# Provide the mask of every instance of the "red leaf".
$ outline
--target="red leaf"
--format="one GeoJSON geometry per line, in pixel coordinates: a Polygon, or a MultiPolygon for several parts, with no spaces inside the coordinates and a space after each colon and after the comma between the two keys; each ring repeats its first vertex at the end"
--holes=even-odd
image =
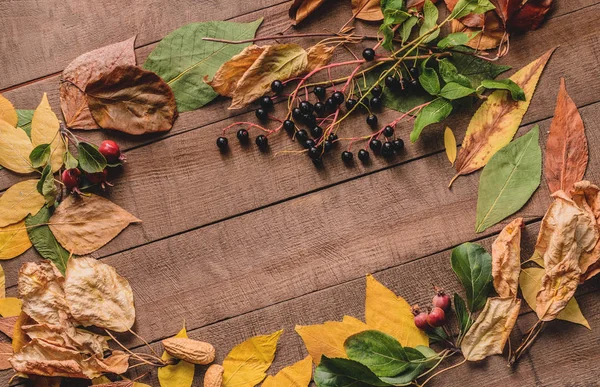
{"type": "Polygon", "coordinates": [[[536,29],[540,26],[551,7],[552,4],[552,0],[529,0],[524,4],[514,16],[507,21],[509,31],[514,32],[522,32],[536,29]]]}

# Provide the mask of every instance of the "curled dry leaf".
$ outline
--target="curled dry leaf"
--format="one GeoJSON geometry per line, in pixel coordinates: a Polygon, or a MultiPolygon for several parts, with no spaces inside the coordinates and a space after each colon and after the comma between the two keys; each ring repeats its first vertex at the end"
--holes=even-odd
{"type": "Polygon", "coordinates": [[[38,339],[54,345],[79,351],[91,355],[102,353],[109,348],[106,338],[104,336],[76,328],[72,325],[63,326],[43,324],[36,324],[32,325],[22,325],[20,329],[31,339],[38,339]]]}
{"type": "Polygon", "coordinates": [[[352,0],[351,2],[353,15],[358,19],[368,21],[378,21],[383,19],[383,15],[381,9],[380,0],[352,0]]]}
{"type": "Polygon", "coordinates": [[[63,164],[64,155],[66,151],[66,146],[59,132],[60,124],[58,119],[52,110],[49,104],[46,93],[44,93],[42,100],[34,112],[31,124],[31,141],[34,148],[43,144],[50,144],[50,163],[53,172],[59,170],[63,164]]]}
{"type": "Polygon", "coordinates": [[[174,337],[163,340],[162,343],[167,353],[173,357],[195,364],[204,365],[212,363],[215,357],[215,348],[209,343],[187,338],[180,338],[174,337]]]}
{"type": "Polygon", "coordinates": [[[305,358],[281,370],[274,376],[268,375],[261,387],[277,387],[281,386],[294,387],[308,387],[312,376],[312,359],[310,355],[305,358]]]}
{"type": "Polygon", "coordinates": [[[90,111],[94,119],[101,128],[119,131],[135,135],[167,131],[171,129],[177,116],[177,108],[174,95],[170,87],[155,73],[130,65],[116,67],[110,72],[105,74],[100,78],[88,84],[85,90],[90,111]]]}
{"type": "Polygon", "coordinates": [[[49,222],[49,227],[60,244],[68,251],[77,255],[89,254],[103,246],[115,237],[126,227],[131,223],[142,222],[120,207],[108,200],[100,196],[93,194],[89,196],[82,196],[70,195],[59,205],[49,222]]]}
{"type": "Polygon", "coordinates": [[[0,119],[5,121],[12,126],[16,127],[18,123],[18,115],[11,102],[7,99],[4,96],[0,95],[0,119]]]}
{"type": "Polygon", "coordinates": [[[33,168],[29,159],[29,155],[33,149],[33,146],[27,134],[22,130],[11,125],[4,120],[0,120],[0,165],[14,172],[25,174],[33,172],[33,168]]]}
{"type": "Polygon", "coordinates": [[[502,22],[498,15],[493,12],[488,12],[483,15],[470,15],[466,18],[461,20],[452,20],[451,28],[453,32],[464,32],[470,35],[474,35],[465,45],[472,48],[480,50],[486,50],[495,48],[508,38],[502,22]],[[479,22],[483,23],[484,29],[478,27],[479,22]],[[470,22],[473,24],[466,25],[470,22]]]}
{"type": "Polygon", "coordinates": [[[495,90],[478,109],[471,120],[456,161],[457,176],[468,174],[483,167],[496,152],[508,144],[514,136],[529,105],[542,72],[554,49],[552,49],[514,74],[510,79],[519,85],[525,93],[527,101],[513,101],[508,90],[495,90]]]}
{"type": "Polygon", "coordinates": [[[88,52],[78,57],[69,64],[62,73],[60,88],[60,99],[66,127],[76,129],[100,129],[89,110],[85,92],[88,83],[111,71],[116,67],[122,65],[135,65],[136,61],[134,49],[135,36],[129,39],[88,52]]]}
{"type": "Polygon", "coordinates": [[[511,297],[516,298],[518,292],[520,268],[521,263],[520,258],[521,230],[524,227],[523,218],[518,218],[506,225],[492,245],[492,272],[494,288],[500,297],[505,298],[511,297]]]}
{"type": "Polygon", "coordinates": [[[564,78],[561,78],[560,86],[553,119],[551,125],[546,146],[544,170],[546,179],[551,192],[562,190],[566,192],[572,188],[574,184],[582,179],[586,171],[588,160],[588,146],[583,122],[576,105],[567,93],[564,78]]]}
{"type": "MultiPolygon", "coordinates": [[[[38,181],[33,179],[20,182],[9,188],[0,198],[0,227],[4,227],[22,220],[28,215],[36,214],[45,203],[44,197],[37,191],[37,187],[38,181]]],[[[5,288],[2,283],[0,288],[5,288]]]]}
{"type": "MultiPolygon", "coordinates": [[[[180,361],[175,364],[171,364],[158,369],[158,378],[161,387],[189,387],[192,385],[195,371],[195,365],[184,361],[180,361]]],[[[187,332],[184,326],[173,338],[187,338],[187,332]]],[[[167,361],[173,358],[165,351],[160,358],[164,361],[167,361]]]]}
{"type": "Polygon", "coordinates": [[[296,25],[305,19],[313,12],[322,4],[327,0],[294,0],[289,10],[289,16],[291,19],[293,25],[296,25]]]}
{"type": "Polygon", "coordinates": [[[519,315],[521,300],[510,297],[506,298],[495,297],[497,298],[488,298],[487,302],[483,310],[462,340],[461,349],[466,360],[471,361],[478,361],[495,354],[501,354],[519,315]]]}
{"type": "Polygon", "coordinates": [[[135,311],[132,290],[127,280],[119,275],[114,268],[93,258],[82,257],[69,259],[67,267],[64,284],[64,293],[71,314],[76,321],[85,326],[95,326],[120,332],[128,331],[133,325],[135,321],[135,311]]]}
{"type": "Polygon", "coordinates": [[[574,295],[578,285],[581,273],[578,265],[577,256],[573,253],[577,248],[577,244],[573,244],[563,260],[549,270],[546,267],[546,271],[542,279],[542,285],[536,297],[536,312],[540,320],[545,321],[552,321],[562,312],[574,295]]]}
{"type": "MultiPolygon", "coordinates": [[[[600,192],[599,188],[588,181],[582,181],[574,184],[574,187],[571,191],[571,196],[576,203],[591,217],[595,218],[596,223],[596,227],[600,233],[600,192]]],[[[598,241],[591,251],[584,251],[579,260],[579,265],[581,272],[580,282],[582,283],[600,272],[600,235],[598,241]]]]}
{"type": "Polygon", "coordinates": [[[224,369],[221,365],[217,364],[213,364],[209,366],[205,373],[204,378],[203,387],[222,387],[224,369]]]}
{"type": "Polygon", "coordinates": [[[12,224],[8,226],[0,228],[0,260],[11,259],[20,255],[26,251],[32,246],[27,234],[26,226],[24,221],[20,221],[20,222],[12,224]]]}

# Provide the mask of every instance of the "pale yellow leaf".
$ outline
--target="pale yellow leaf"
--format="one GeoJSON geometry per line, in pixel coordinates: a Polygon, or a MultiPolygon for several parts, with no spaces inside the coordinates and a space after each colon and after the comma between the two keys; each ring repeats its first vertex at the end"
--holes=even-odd
{"type": "Polygon", "coordinates": [[[510,297],[508,298],[488,298],[486,305],[464,337],[461,344],[461,350],[466,360],[471,361],[478,361],[495,354],[501,354],[519,315],[521,300],[510,297]]]}
{"type": "Polygon", "coordinates": [[[27,180],[15,184],[6,191],[0,198],[0,227],[4,227],[22,220],[28,215],[32,214],[36,214],[45,203],[45,199],[37,190],[37,180],[27,180]]]}
{"type": "MultiPolygon", "coordinates": [[[[158,379],[161,387],[188,387],[192,385],[195,371],[195,365],[184,361],[180,361],[173,365],[158,368],[158,379]]],[[[188,338],[186,329],[184,326],[173,338],[188,338]]],[[[169,360],[173,358],[166,351],[161,355],[162,360],[169,360]]]]}
{"type": "Polygon", "coordinates": [[[52,325],[65,326],[69,317],[69,308],[66,301],[63,288],[64,278],[57,268],[50,261],[45,260],[38,262],[27,262],[20,267],[18,281],[18,286],[19,298],[23,300],[23,312],[38,323],[52,325]]]}
{"type": "Polygon", "coordinates": [[[21,312],[22,305],[22,301],[20,299],[12,297],[4,298],[0,299],[0,315],[3,317],[10,317],[19,316],[21,312]]]}
{"type": "MultiPolygon", "coordinates": [[[[545,272],[544,268],[532,267],[530,268],[522,269],[519,279],[520,286],[523,297],[531,309],[536,310],[536,297],[541,287],[541,282],[545,272]]],[[[589,329],[591,329],[587,320],[583,315],[575,298],[576,297],[572,297],[565,308],[558,314],[557,319],[571,322],[582,325],[589,329]]]]}
{"type": "Polygon", "coordinates": [[[305,71],[310,72],[318,68],[325,66],[330,61],[336,46],[329,46],[322,44],[317,44],[307,49],[307,65],[305,71]]]}
{"type": "Polygon", "coordinates": [[[308,387],[312,377],[312,359],[310,355],[302,360],[282,369],[274,376],[268,375],[261,387],[308,387]]]}
{"type": "Polygon", "coordinates": [[[51,144],[51,162],[53,173],[62,167],[64,155],[66,151],[66,146],[59,132],[60,124],[58,119],[52,110],[49,103],[45,92],[41,102],[34,112],[31,125],[31,141],[34,147],[43,144],[51,144]]]}
{"type": "Polygon", "coordinates": [[[494,288],[500,297],[506,298],[510,297],[517,298],[519,276],[521,263],[520,256],[521,230],[524,224],[522,218],[516,218],[503,229],[492,245],[492,272],[494,288]]]}
{"type": "Polygon", "coordinates": [[[255,336],[239,344],[232,349],[223,361],[224,374],[223,375],[223,387],[253,387],[263,381],[266,376],[266,372],[270,366],[274,358],[279,338],[284,330],[280,330],[269,335],[255,336]]]}
{"type": "Polygon", "coordinates": [[[390,290],[377,281],[372,275],[367,275],[366,284],[365,319],[368,326],[372,329],[379,330],[394,337],[404,346],[413,348],[419,345],[429,346],[428,336],[421,330],[416,327],[410,305],[401,297],[397,296],[390,290]]]}
{"type": "Polygon", "coordinates": [[[541,282],[542,286],[538,292],[536,299],[536,312],[540,320],[545,321],[553,321],[565,307],[574,295],[579,283],[580,271],[577,258],[568,252],[565,259],[550,269],[545,268],[545,273],[541,282]]]}
{"type": "Polygon", "coordinates": [[[29,159],[29,155],[33,149],[32,143],[26,133],[22,129],[16,128],[3,120],[0,120],[0,165],[15,172],[24,174],[33,172],[33,168],[29,159]]]}
{"type": "Polygon", "coordinates": [[[449,161],[453,165],[456,159],[457,152],[457,148],[456,139],[452,130],[450,127],[446,127],[444,134],[444,142],[446,154],[449,161]]]}
{"type": "Polygon", "coordinates": [[[18,117],[17,113],[12,104],[8,99],[1,95],[0,96],[0,119],[5,121],[12,126],[16,127],[18,123],[18,117]]]}
{"type": "Polygon", "coordinates": [[[102,376],[92,379],[92,385],[99,385],[112,383],[112,381],[105,376],[102,376]]]}
{"type": "Polygon", "coordinates": [[[295,328],[296,332],[300,335],[308,352],[317,366],[323,354],[324,355],[331,358],[338,357],[347,358],[344,347],[344,343],[347,338],[352,335],[370,329],[367,325],[361,321],[349,316],[345,316],[341,322],[333,321],[328,321],[322,324],[303,326],[297,325],[295,328]]]}
{"type": "Polygon", "coordinates": [[[19,222],[5,227],[0,228],[0,259],[4,260],[13,258],[20,255],[29,249],[32,245],[29,239],[25,223],[23,220],[19,222]]]}

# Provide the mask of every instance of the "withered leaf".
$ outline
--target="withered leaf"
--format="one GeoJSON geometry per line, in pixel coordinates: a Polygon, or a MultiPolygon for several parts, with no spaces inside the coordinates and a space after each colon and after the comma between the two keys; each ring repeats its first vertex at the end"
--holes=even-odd
{"type": "MultiPolygon", "coordinates": [[[[588,181],[576,182],[570,194],[576,204],[587,213],[591,218],[595,218],[597,227],[600,232],[600,189],[588,181]]],[[[582,283],[600,272],[600,235],[598,241],[592,250],[583,252],[579,260],[579,265],[581,272],[580,282],[582,283]]]]}
{"type": "Polygon", "coordinates": [[[61,203],[49,221],[49,227],[60,244],[72,254],[81,255],[89,254],[103,246],[115,237],[126,227],[131,223],[142,222],[120,207],[108,200],[100,196],[93,194],[89,196],[79,196],[71,195],[61,203]]]}
{"type": "Polygon", "coordinates": [[[550,269],[546,268],[546,272],[542,278],[542,286],[539,291],[536,298],[536,312],[540,320],[545,321],[553,321],[565,307],[574,295],[579,282],[580,272],[577,256],[574,252],[577,248],[577,244],[573,244],[563,260],[555,266],[550,269]]]}
{"type": "MultiPolygon", "coordinates": [[[[14,335],[14,331],[15,325],[19,317],[17,316],[14,316],[10,317],[6,317],[0,318],[0,332],[4,333],[7,336],[12,339],[14,335]]],[[[12,349],[11,352],[12,354],[12,349]]]]}
{"type": "Polygon", "coordinates": [[[116,67],[122,65],[136,65],[134,49],[135,36],[130,39],[94,50],[79,56],[66,67],[62,74],[60,88],[60,94],[61,106],[67,127],[75,129],[99,129],[89,110],[87,100],[84,92],[88,83],[111,71],[116,67]]]}
{"type": "Polygon", "coordinates": [[[208,82],[208,83],[219,95],[232,97],[239,81],[246,72],[265,50],[267,46],[250,45],[243,50],[238,54],[234,56],[227,62],[219,68],[212,81],[208,82]]]}
{"type": "MultiPolygon", "coordinates": [[[[408,0],[406,3],[406,7],[407,9],[416,8],[420,11],[423,7],[426,0],[408,0]]],[[[431,0],[433,4],[437,3],[437,0],[431,0]]]]}
{"type": "Polygon", "coordinates": [[[499,16],[494,12],[489,11],[483,15],[468,15],[469,19],[453,20],[451,26],[452,32],[464,32],[470,35],[474,35],[466,44],[466,46],[480,50],[486,50],[498,47],[507,38],[503,23],[499,16]],[[477,25],[481,23],[484,28],[480,28],[477,25]],[[475,34],[473,33],[480,31],[479,33],[475,34]],[[476,17],[476,21],[472,20],[476,17]]]}
{"type": "Polygon", "coordinates": [[[552,5],[552,0],[527,0],[529,1],[522,2],[522,4],[518,11],[507,21],[507,26],[510,31],[515,32],[519,32],[538,29],[552,5]]]}
{"type": "Polygon", "coordinates": [[[90,111],[95,121],[101,128],[120,131],[135,135],[167,131],[171,129],[177,116],[177,108],[174,95],[169,85],[154,73],[132,65],[116,66],[111,72],[104,74],[98,79],[88,84],[85,90],[90,111]]]}
{"type": "Polygon", "coordinates": [[[118,274],[114,268],[93,258],[71,258],[67,266],[64,285],[64,291],[71,315],[83,326],[95,326],[120,332],[128,331],[133,325],[135,320],[135,311],[132,290],[127,280],[118,274]]]}
{"type": "Polygon", "coordinates": [[[21,328],[30,339],[38,339],[51,344],[65,348],[76,350],[91,355],[102,353],[108,349],[107,339],[104,336],[76,328],[72,325],[61,326],[44,324],[35,324],[33,325],[23,325],[21,328]]]}
{"type": "Polygon", "coordinates": [[[0,370],[6,370],[11,368],[11,363],[10,365],[9,359],[12,355],[13,354],[12,349],[12,345],[9,343],[4,342],[0,342],[0,370]]]}
{"type": "Polygon", "coordinates": [[[520,310],[521,300],[510,297],[506,298],[495,297],[497,298],[488,298],[487,302],[483,310],[462,340],[461,349],[466,360],[471,361],[478,361],[495,354],[501,354],[515,324],[520,310]]]}
{"type": "Polygon", "coordinates": [[[516,298],[518,292],[520,268],[521,265],[520,254],[521,230],[524,225],[523,218],[518,218],[506,225],[492,245],[492,272],[494,288],[500,297],[505,298],[511,297],[516,298]]]}
{"type": "Polygon", "coordinates": [[[552,121],[546,147],[544,168],[546,180],[551,192],[562,190],[567,191],[571,189],[575,183],[581,180],[585,173],[588,161],[588,146],[583,122],[576,106],[566,91],[564,78],[561,78],[560,89],[558,94],[554,117],[552,121]]]}
{"type": "Polygon", "coordinates": [[[318,68],[326,65],[331,60],[335,47],[322,44],[317,44],[307,49],[307,66],[304,72],[310,72],[318,68]]]}
{"type": "Polygon", "coordinates": [[[357,19],[368,21],[378,21],[383,19],[383,15],[381,9],[380,0],[351,0],[352,12],[357,19]]]}
{"type": "Polygon", "coordinates": [[[498,14],[503,21],[504,24],[513,17],[515,13],[519,10],[520,5],[522,4],[522,0],[490,0],[496,8],[494,11],[498,14]]]}
{"type": "Polygon", "coordinates": [[[296,25],[305,19],[313,12],[322,4],[327,0],[294,0],[290,7],[289,12],[289,16],[292,20],[292,24],[296,25]]]}

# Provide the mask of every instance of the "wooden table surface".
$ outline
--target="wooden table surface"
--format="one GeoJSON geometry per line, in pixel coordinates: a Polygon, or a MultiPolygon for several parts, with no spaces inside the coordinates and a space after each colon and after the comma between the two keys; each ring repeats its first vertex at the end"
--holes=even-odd
{"type": "MultiPolygon", "coordinates": [[[[461,289],[449,265],[450,249],[461,243],[475,240],[489,248],[501,224],[481,234],[473,233],[479,173],[459,178],[450,191],[446,187],[454,172],[443,151],[442,126],[427,129],[418,143],[409,145],[410,124],[399,125],[397,132],[408,144],[404,154],[389,162],[375,157],[370,165],[343,166],[336,151],[319,171],[305,156],[274,156],[275,151],[299,148],[283,133],[270,138],[271,154],[241,149],[236,140],[230,141],[232,151],[223,157],[216,149],[215,140],[223,127],[237,120],[253,119],[254,111],[227,111],[229,101],[221,99],[201,109],[181,115],[170,132],[161,136],[134,137],[98,131],[80,133],[93,142],[112,137],[125,147],[129,161],[107,196],[144,221],[132,226],[94,254],[129,279],[134,291],[137,314],[136,331],[152,344],[179,331],[184,319],[191,337],[210,341],[217,347],[219,362],[234,345],[253,335],[285,328],[271,373],[302,358],[306,352],[293,326],[341,319],[345,314],[363,318],[365,274],[370,273],[411,303],[429,304],[434,284],[453,291],[461,289]]],[[[158,0],[0,0],[0,91],[20,109],[34,109],[45,91],[55,112],[60,115],[58,85],[61,70],[79,54],[137,35],[136,52],[140,65],[161,38],[188,22],[215,20],[249,21],[265,17],[257,36],[277,34],[290,24],[286,13],[291,1],[271,0],[236,1],[158,0]]],[[[568,91],[580,109],[590,144],[590,161],[586,178],[600,184],[600,27],[600,0],[558,0],[542,29],[511,39],[511,52],[502,62],[518,69],[554,46],[559,47],[546,67],[520,133],[539,123],[544,146],[551,120],[560,77],[566,78],[568,91]]],[[[501,356],[454,369],[431,386],[600,386],[600,306],[595,293],[600,283],[596,278],[580,288],[576,298],[594,330],[559,321],[553,322],[515,370],[509,369],[501,356]]],[[[545,181],[518,215],[525,217],[524,249],[531,253],[541,218],[551,200],[545,181]]],[[[351,16],[348,0],[329,7],[304,22],[298,32],[336,30],[351,16]]],[[[23,262],[41,259],[32,248],[22,256],[3,263],[9,295],[15,295],[18,269],[23,262]]],[[[461,141],[472,112],[464,112],[447,120],[461,141]]],[[[515,330],[515,340],[535,321],[535,314],[525,307],[515,330]]],[[[364,116],[357,115],[346,124],[346,133],[365,133],[364,116]]],[[[21,178],[4,170],[0,171],[0,190],[4,190],[21,178]]],[[[398,114],[390,111],[380,115],[380,122],[391,121],[398,114]]],[[[123,336],[125,343],[140,350],[140,342],[123,336]]],[[[154,373],[143,380],[158,387],[154,373]]],[[[375,27],[360,25],[360,31],[373,31],[375,27]]],[[[306,39],[296,41],[306,46],[316,41],[306,39]]],[[[6,382],[12,372],[2,372],[2,382],[6,382]]],[[[202,385],[198,375],[194,385],[202,385]]]]}

